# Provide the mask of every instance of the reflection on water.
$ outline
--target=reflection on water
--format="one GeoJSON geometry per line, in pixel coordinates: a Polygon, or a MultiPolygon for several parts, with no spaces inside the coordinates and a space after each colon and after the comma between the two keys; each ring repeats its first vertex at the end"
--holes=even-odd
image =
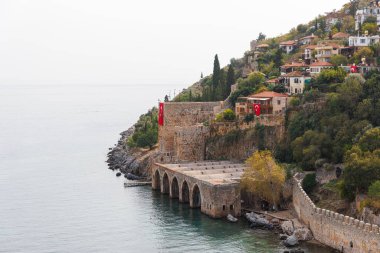
{"type": "MultiPolygon", "coordinates": [[[[201,214],[199,209],[191,209],[175,200],[152,190],[148,187],[124,188],[122,178],[115,178],[115,173],[108,170],[104,162],[108,148],[117,141],[118,133],[129,127],[141,112],[135,108],[148,108],[162,91],[163,87],[95,86],[0,86],[0,252],[37,252],[64,252],[192,252],[282,252],[282,247],[276,235],[266,231],[249,229],[247,223],[242,221],[236,224],[231,224],[224,220],[213,220],[201,214]]],[[[309,247],[306,252],[319,253],[330,252],[323,249],[309,247]]]]}

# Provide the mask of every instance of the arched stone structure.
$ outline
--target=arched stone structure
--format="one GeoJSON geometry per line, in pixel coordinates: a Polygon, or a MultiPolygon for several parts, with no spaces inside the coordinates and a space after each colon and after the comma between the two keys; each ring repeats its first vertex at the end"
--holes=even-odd
{"type": "Polygon", "coordinates": [[[196,183],[192,189],[191,193],[191,196],[190,207],[195,208],[201,208],[202,199],[201,197],[201,193],[199,188],[197,184],[196,183]]]}
{"type": "Polygon", "coordinates": [[[167,173],[164,173],[162,180],[162,183],[161,192],[165,194],[169,194],[170,192],[170,187],[169,178],[167,173]]]}
{"type": "Polygon", "coordinates": [[[179,185],[178,181],[176,177],[173,177],[172,181],[171,182],[170,191],[171,189],[170,193],[170,197],[173,198],[179,198],[179,185]]]}
{"type": "Polygon", "coordinates": [[[158,169],[154,172],[152,180],[152,187],[154,190],[158,190],[161,191],[161,179],[160,174],[158,169]]]}
{"type": "Polygon", "coordinates": [[[180,201],[184,203],[189,203],[190,201],[190,192],[188,183],[185,180],[182,184],[181,191],[181,197],[180,201]]]}

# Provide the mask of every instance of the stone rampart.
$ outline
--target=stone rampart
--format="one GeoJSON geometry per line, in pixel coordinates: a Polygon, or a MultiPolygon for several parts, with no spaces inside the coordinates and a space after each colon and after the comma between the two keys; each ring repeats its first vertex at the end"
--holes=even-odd
{"type": "Polygon", "coordinates": [[[308,196],[303,189],[300,181],[294,178],[293,193],[293,204],[296,212],[299,219],[309,227],[313,234],[315,239],[324,244],[346,253],[370,253],[380,252],[380,235],[379,226],[371,224],[328,210],[317,208],[310,198],[308,196]]]}
{"type": "Polygon", "coordinates": [[[215,118],[215,113],[222,106],[222,102],[182,102],[176,103],[172,102],[164,103],[164,125],[159,127],[158,139],[159,143],[159,152],[161,153],[160,162],[168,162],[179,161],[183,158],[188,161],[194,158],[195,161],[203,160],[204,155],[204,144],[202,148],[202,144],[198,142],[202,139],[201,137],[207,135],[209,132],[207,127],[200,127],[200,125],[215,118]],[[194,154],[188,157],[186,156],[189,152],[194,154]],[[186,144],[189,147],[187,152],[185,148],[186,144]],[[190,137],[194,134],[195,138],[190,137]]]}

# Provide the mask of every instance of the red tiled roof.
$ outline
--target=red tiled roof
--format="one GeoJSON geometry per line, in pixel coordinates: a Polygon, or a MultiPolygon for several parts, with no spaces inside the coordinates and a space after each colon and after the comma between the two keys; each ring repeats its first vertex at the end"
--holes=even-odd
{"type": "Polygon", "coordinates": [[[305,49],[312,49],[312,50],[318,47],[318,45],[307,45],[309,46],[305,47],[305,49]]]}
{"type": "Polygon", "coordinates": [[[265,82],[270,83],[277,83],[279,81],[278,78],[275,78],[273,79],[268,80],[265,82]]]}
{"type": "Polygon", "coordinates": [[[251,98],[265,98],[282,97],[288,97],[288,95],[286,94],[278,93],[270,91],[265,91],[257,94],[255,94],[248,96],[251,98]]]}
{"type": "Polygon", "coordinates": [[[338,39],[349,38],[350,35],[346,33],[340,32],[337,33],[332,36],[333,39],[338,39]]]}
{"type": "Polygon", "coordinates": [[[308,67],[308,65],[303,62],[300,63],[294,62],[290,63],[288,63],[280,67],[286,68],[297,67],[308,67]]]}
{"type": "Polygon", "coordinates": [[[258,48],[266,48],[270,46],[267,44],[261,44],[256,47],[258,48]]]}
{"type": "Polygon", "coordinates": [[[293,40],[289,41],[281,42],[280,45],[294,45],[297,43],[293,40]]]}
{"type": "Polygon", "coordinates": [[[281,76],[286,77],[302,77],[305,76],[301,73],[303,72],[298,71],[294,71],[292,72],[281,76]]]}
{"type": "Polygon", "coordinates": [[[314,39],[318,37],[314,35],[309,35],[311,36],[307,36],[300,39],[300,40],[309,39],[314,39]]]}
{"type": "Polygon", "coordinates": [[[315,62],[310,65],[311,67],[320,66],[331,67],[334,65],[328,62],[315,62]]]}

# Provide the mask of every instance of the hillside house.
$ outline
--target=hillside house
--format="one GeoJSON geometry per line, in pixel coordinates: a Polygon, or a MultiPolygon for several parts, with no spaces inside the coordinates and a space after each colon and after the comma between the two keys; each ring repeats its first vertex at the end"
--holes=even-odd
{"type": "Polygon", "coordinates": [[[303,73],[299,71],[295,71],[281,76],[282,79],[288,94],[292,95],[293,94],[302,94],[305,88],[305,84],[309,84],[311,79],[311,78],[303,74],[303,73]]]}
{"type": "Polygon", "coordinates": [[[339,54],[339,50],[340,46],[338,45],[322,45],[315,48],[316,52],[316,53],[315,57],[317,61],[322,62],[331,62],[331,58],[334,54],[335,55],[339,54]]]}
{"type": "Polygon", "coordinates": [[[306,71],[309,67],[310,66],[303,62],[290,62],[292,63],[288,63],[281,66],[280,69],[282,75],[296,71],[306,72],[306,71]]]}
{"type": "Polygon", "coordinates": [[[313,51],[319,46],[315,45],[310,45],[306,47],[305,46],[304,52],[302,56],[304,61],[305,61],[306,64],[310,64],[313,58],[313,51]]]}
{"type": "Polygon", "coordinates": [[[332,39],[337,40],[345,40],[349,38],[350,36],[350,34],[341,32],[339,32],[335,34],[332,36],[332,39]]]}
{"type": "Polygon", "coordinates": [[[338,22],[342,22],[343,18],[346,15],[343,13],[337,12],[334,10],[333,12],[327,13],[326,14],[326,19],[325,17],[327,31],[331,31],[331,30],[338,22]]]}
{"type": "Polygon", "coordinates": [[[297,41],[292,40],[291,41],[287,41],[283,42],[280,43],[279,46],[282,50],[288,54],[292,53],[296,48],[297,43],[295,42],[297,41]]]}
{"type": "Polygon", "coordinates": [[[312,35],[304,37],[299,40],[299,43],[302,45],[308,45],[312,44],[314,40],[318,38],[318,37],[313,34],[312,35]]]}
{"type": "Polygon", "coordinates": [[[261,44],[257,46],[256,45],[256,50],[260,52],[266,52],[269,48],[270,46],[267,44],[261,44]]]}
{"type": "Polygon", "coordinates": [[[266,115],[270,115],[277,114],[281,113],[285,111],[288,105],[288,95],[269,91],[265,91],[260,93],[251,95],[248,97],[239,97],[237,101],[235,109],[236,115],[240,118],[244,117],[248,115],[252,115],[255,113],[253,108],[253,104],[260,104],[261,114],[266,115]]]}
{"type": "Polygon", "coordinates": [[[357,11],[355,17],[355,29],[358,30],[359,30],[361,26],[365,21],[368,17],[376,17],[378,27],[380,24],[380,9],[378,6],[374,5],[373,5],[357,11]]]}
{"type": "Polygon", "coordinates": [[[353,47],[367,47],[380,42],[380,36],[378,35],[374,36],[350,36],[349,39],[349,46],[353,47]]]}
{"type": "Polygon", "coordinates": [[[328,62],[315,62],[310,65],[310,74],[311,76],[315,76],[321,73],[322,70],[325,69],[332,68],[333,66],[334,65],[328,62]]]}

